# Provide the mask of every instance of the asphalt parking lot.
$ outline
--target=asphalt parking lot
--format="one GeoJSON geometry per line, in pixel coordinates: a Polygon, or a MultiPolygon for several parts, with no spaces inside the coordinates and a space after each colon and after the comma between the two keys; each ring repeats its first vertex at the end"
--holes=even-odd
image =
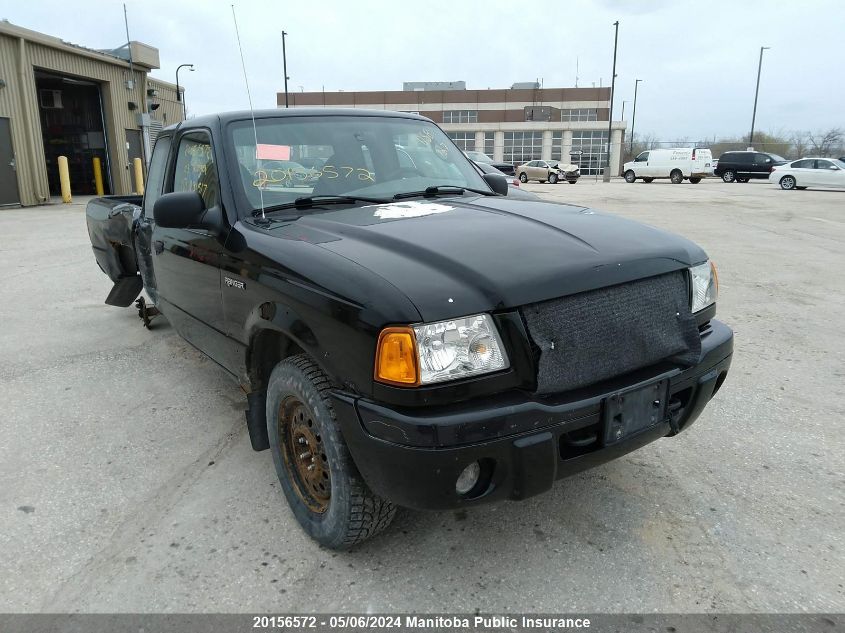
{"type": "Polygon", "coordinates": [[[402,511],[386,534],[346,554],[321,549],[300,532],[281,495],[269,452],[251,451],[243,419],[244,398],[220,368],[182,341],[164,321],[144,330],[134,311],[103,305],[110,283],[93,262],[81,204],[0,211],[0,543],[0,611],[177,612],[208,611],[533,612],[649,611],[672,612],[842,612],[845,608],[845,494],[843,424],[845,413],[845,280],[845,191],[782,191],[765,183],[601,183],[586,177],[574,185],[527,185],[547,198],[600,208],[683,234],[701,244],[718,264],[721,284],[718,316],[736,330],[736,350],[729,380],[696,424],[676,439],[664,439],[619,460],[561,482],[548,494],[520,503],[500,503],[463,512],[429,513],[402,511]]]}

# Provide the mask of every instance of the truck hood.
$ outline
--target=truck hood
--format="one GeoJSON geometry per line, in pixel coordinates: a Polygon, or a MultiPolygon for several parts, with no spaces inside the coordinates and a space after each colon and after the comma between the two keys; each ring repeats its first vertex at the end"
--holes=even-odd
{"type": "Polygon", "coordinates": [[[367,268],[403,292],[417,308],[425,322],[514,307],[677,270],[706,260],[706,253],[691,241],[652,227],[582,207],[493,197],[454,197],[357,207],[306,215],[272,232],[281,237],[308,241],[367,268]]]}

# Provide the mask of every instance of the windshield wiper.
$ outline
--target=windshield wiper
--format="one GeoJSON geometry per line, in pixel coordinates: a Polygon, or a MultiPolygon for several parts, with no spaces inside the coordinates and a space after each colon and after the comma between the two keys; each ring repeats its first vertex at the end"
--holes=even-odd
{"type": "Polygon", "coordinates": [[[462,186],[448,185],[437,185],[427,187],[424,191],[406,192],[399,193],[393,196],[394,200],[421,196],[426,197],[434,197],[438,195],[449,195],[462,194],[466,191],[486,196],[496,196],[497,194],[491,191],[462,186]]]}
{"type": "Polygon", "coordinates": [[[268,206],[263,209],[257,209],[252,212],[252,217],[257,217],[264,214],[292,208],[299,209],[306,209],[325,204],[342,204],[360,202],[366,202],[380,204],[391,202],[387,199],[350,195],[317,195],[298,198],[290,202],[268,206]]]}

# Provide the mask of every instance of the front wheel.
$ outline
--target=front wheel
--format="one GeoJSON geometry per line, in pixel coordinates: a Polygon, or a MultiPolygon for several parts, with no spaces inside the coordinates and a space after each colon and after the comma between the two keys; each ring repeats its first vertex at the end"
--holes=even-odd
{"type": "Polygon", "coordinates": [[[295,517],[304,531],[321,545],[333,549],[347,549],[379,533],[389,525],[395,514],[395,506],[374,494],[363,480],[356,467],[340,432],[328,394],[330,383],[318,366],[304,354],[283,359],[273,370],[268,383],[266,413],[271,452],[282,490],[295,517]]]}
{"type": "Polygon", "coordinates": [[[794,177],[789,175],[786,175],[780,179],[779,183],[782,189],[787,190],[791,190],[796,188],[796,181],[794,177]]]}
{"type": "Polygon", "coordinates": [[[681,184],[683,181],[683,173],[679,170],[673,170],[670,174],[670,181],[674,184],[681,184]]]}
{"type": "Polygon", "coordinates": [[[524,172],[519,175],[519,179],[522,184],[523,182],[523,184],[528,182],[528,178],[526,173],[524,172]]]}
{"type": "Polygon", "coordinates": [[[735,182],[736,178],[736,173],[732,170],[726,170],[722,175],[723,181],[727,183],[735,182]]]}
{"type": "Polygon", "coordinates": [[[558,178],[557,174],[551,173],[548,178],[549,183],[552,184],[557,184],[558,180],[558,178]]]}
{"type": "Polygon", "coordinates": [[[625,181],[628,183],[634,183],[636,179],[635,173],[631,170],[627,170],[624,175],[625,181]]]}
{"type": "Polygon", "coordinates": [[[690,177],[689,180],[689,182],[693,184],[697,184],[701,182],[702,178],[700,177],[690,177]]]}

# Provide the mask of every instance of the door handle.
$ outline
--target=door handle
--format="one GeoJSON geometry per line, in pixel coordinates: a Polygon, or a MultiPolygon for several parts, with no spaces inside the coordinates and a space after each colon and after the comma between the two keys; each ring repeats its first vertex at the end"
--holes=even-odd
{"type": "Polygon", "coordinates": [[[10,161],[9,165],[12,169],[16,170],[16,162],[14,158],[10,161]]]}

